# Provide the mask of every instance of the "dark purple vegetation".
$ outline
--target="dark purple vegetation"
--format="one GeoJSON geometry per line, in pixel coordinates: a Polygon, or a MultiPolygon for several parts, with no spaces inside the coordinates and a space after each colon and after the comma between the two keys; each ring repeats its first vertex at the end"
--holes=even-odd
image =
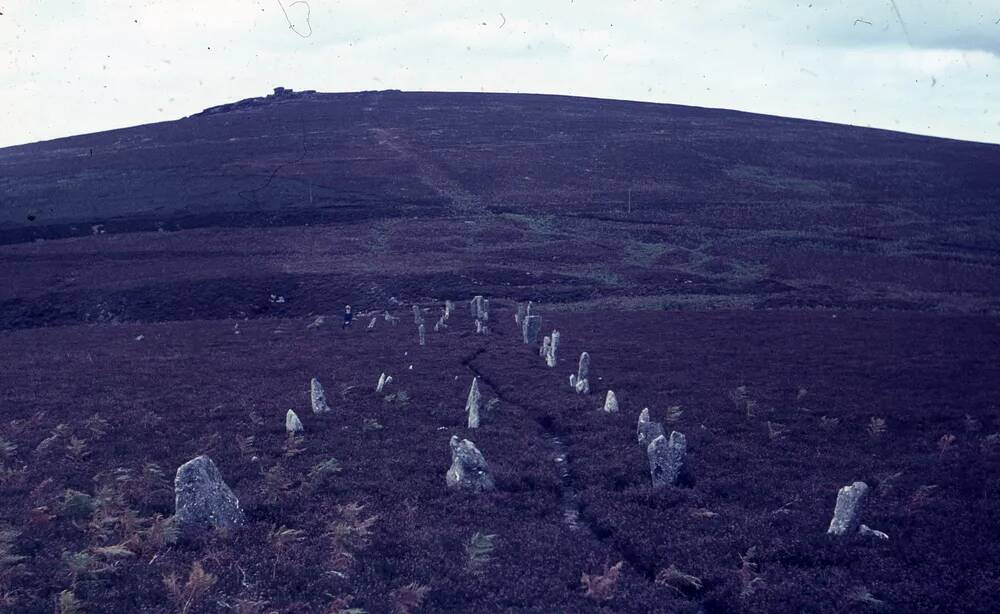
{"type": "Polygon", "coordinates": [[[1000,607],[1000,319],[999,148],[817,123],[681,107],[550,97],[372,92],[346,95],[311,94],[225,108],[189,119],[0,150],[0,430],[0,611],[49,613],[75,599],[84,612],[496,612],[686,612],[999,611],[1000,607]],[[170,523],[175,468],[199,454],[210,455],[243,505],[248,525],[233,534],[174,539],[170,523]],[[641,409],[687,436],[693,484],[654,492],[634,428],[641,409]],[[448,491],[445,480],[451,434],[474,440],[493,470],[498,490],[478,496],[448,491]],[[860,479],[873,488],[863,522],[890,535],[890,540],[825,535],[839,488],[860,479]],[[562,331],[559,366],[549,370],[512,322],[514,300],[535,299],[544,332],[562,331]],[[467,430],[463,407],[474,375],[489,406],[480,429],[467,430]],[[476,335],[465,301],[477,293],[492,298],[491,335],[476,335]],[[573,394],[567,380],[582,350],[592,355],[591,396],[573,394]],[[333,412],[314,416],[308,407],[310,377],[322,381],[333,412]],[[420,347],[409,307],[415,301],[427,307],[427,346],[420,347]],[[431,332],[444,298],[459,301],[450,329],[431,332]],[[301,442],[286,439],[283,416],[291,407],[306,425],[301,442]],[[402,320],[365,332],[369,313],[388,308],[402,320]],[[598,412],[609,387],[619,396],[620,414],[598,412]],[[338,314],[346,302],[355,307],[354,327],[342,332],[338,314]],[[373,389],[382,371],[396,379],[380,396],[373,389]]]}

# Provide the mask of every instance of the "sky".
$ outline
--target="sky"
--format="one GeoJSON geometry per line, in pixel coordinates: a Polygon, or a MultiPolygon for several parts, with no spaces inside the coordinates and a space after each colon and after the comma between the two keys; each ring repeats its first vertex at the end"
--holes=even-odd
{"type": "Polygon", "coordinates": [[[269,93],[276,86],[334,92],[384,89],[545,93],[646,101],[734,109],[1000,144],[1000,0],[635,0],[447,0],[0,0],[0,147],[184,117],[214,105],[269,93]]]}

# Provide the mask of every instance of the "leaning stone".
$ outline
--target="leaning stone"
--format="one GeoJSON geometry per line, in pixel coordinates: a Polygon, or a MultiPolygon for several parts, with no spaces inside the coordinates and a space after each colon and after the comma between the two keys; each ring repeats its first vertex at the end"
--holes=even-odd
{"type": "Polygon", "coordinates": [[[881,531],[873,529],[864,524],[861,524],[858,531],[860,535],[874,537],[880,540],[888,540],[889,536],[885,533],[881,531]]]}
{"type": "Polygon", "coordinates": [[[296,413],[293,410],[289,409],[286,415],[286,432],[289,434],[303,433],[304,429],[303,425],[296,413]]]}
{"type": "Polygon", "coordinates": [[[214,462],[207,456],[201,455],[180,466],[176,472],[175,483],[175,519],[181,530],[212,528],[227,530],[233,529],[244,523],[244,515],[237,498],[226,484],[214,462]]]}
{"type": "Polygon", "coordinates": [[[523,342],[526,344],[536,343],[538,338],[541,326],[541,316],[526,316],[522,326],[523,342]]]}
{"type": "Polygon", "coordinates": [[[607,413],[617,413],[619,410],[619,405],[615,393],[610,390],[607,393],[605,402],[603,407],[603,411],[607,413]]]}
{"type": "Polygon", "coordinates": [[[446,475],[446,483],[450,488],[463,489],[479,492],[493,490],[495,486],[494,481],[488,470],[487,464],[482,454],[470,440],[461,440],[456,436],[452,436],[450,442],[452,457],[452,464],[446,475]]]}
{"type": "Polygon", "coordinates": [[[644,408],[640,414],[637,427],[637,437],[639,446],[643,449],[647,449],[649,444],[657,437],[665,434],[662,425],[657,422],[650,422],[649,408],[644,408]]]}
{"type": "Polygon", "coordinates": [[[327,403],[325,397],[324,389],[320,383],[316,378],[312,378],[310,383],[311,403],[313,413],[319,414],[329,412],[332,410],[327,403]]]}
{"type": "Polygon", "coordinates": [[[647,455],[649,460],[652,483],[654,489],[677,484],[684,470],[686,455],[686,437],[681,433],[674,431],[670,434],[669,441],[662,433],[654,438],[647,448],[647,455]]]}
{"type": "Polygon", "coordinates": [[[392,377],[387,375],[383,372],[380,376],[376,388],[376,393],[381,393],[386,385],[392,382],[392,377]]]}
{"type": "Polygon", "coordinates": [[[827,533],[838,536],[852,534],[858,530],[864,505],[869,489],[866,483],[858,481],[848,486],[843,487],[839,490],[832,520],[827,533]]]}
{"type": "Polygon", "coordinates": [[[468,428],[478,428],[479,424],[479,418],[481,406],[481,395],[478,383],[478,378],[474,377],[467,400],[466,409],[468,417],[468,428]]]}

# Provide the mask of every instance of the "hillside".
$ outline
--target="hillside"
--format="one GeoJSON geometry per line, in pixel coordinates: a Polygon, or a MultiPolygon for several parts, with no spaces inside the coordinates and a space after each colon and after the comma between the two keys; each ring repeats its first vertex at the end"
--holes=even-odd
{"type": "Polygon", "coordinates": [[[527,95],[416,93],[388,91],[347,94],[286,93],[219,107],[181,120],[0,149],[0,242],[14,244],[0,251],[1,274],[12,280],[0,297],[0,322],[7,326],[37,318],[54,323],[84,319],[85,305],[102,299],[128,319],[174,318],[174,309],[201,309],[203,317],[225,317],[266,308],[255,299],[295,288],[300,296],[277,313],[303,315],[321,307],[310,298],[335,292],[355,301],[416,298],[479,289],[568,304],[607,302],[645,308],[732,307],[844,307],[993,312],[998,308],[1000,249],[1000,147],[729,111],[592,99],[527,95]],[[165,305],[163,295],[198,294],[204,279],[225,280],[232,305],[165,305]],[[74,304],[74,313],[44,316],[15,301],[30,297],[34,303],[74,304]],[[42,246],[29,241],[100,233],[99,237],[42,246]]]}
{"type": "Polygon", "coordinates": [[[333,94],[285,92],[221,105],[181,120],[0,149],[0,538],[0,612],[241,614],[653,612],[1000,612],[1000,409],[1000,147],[726,111],[549,96],[380,92],[333,94]],[[211,457],[245,521],[231,530],[198,532],[180,525],[174,479],[177,469],[202,454],[211,457]],[[644,409],[674,442],[684,435],[683,478],[658,487],[640,418],[644,409]],[[453,437],[470,440],[481,451],[496,489],[477,493],[448,486],[453,437]],[[858,480],[870,487],[859,519],[870,532],[828,535],[839,489],[858,480]],[[528,300],[541,322],[539,339],[527,343],[514,317],[528,300]],[[466,407],[472,385],[481,391],[481,424],[471,426],[466,407]],[[540,358],[541,336],[560,331],[559,354],[540,358]],[[570,387],[584,351],[591,361],[586,388],[570,387]],[[315,413],[314,377],[331,411],[315,413]],[[288,435],[288,410],[296,412],[305,432],[288,435]],[[489,315],[474,314],[475,294],[489,298],[489,315]],[[609,391],[616,393],[618,412],[602,411],[609,391]],[[346,303],[354,307],[353,326],[340,325],[346,303]]]}

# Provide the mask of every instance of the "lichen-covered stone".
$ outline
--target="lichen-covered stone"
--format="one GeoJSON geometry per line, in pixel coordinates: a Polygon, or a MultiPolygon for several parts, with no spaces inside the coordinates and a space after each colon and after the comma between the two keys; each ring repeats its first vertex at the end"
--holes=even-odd
{"type": "Polygon", "coordinates": [[[687,446],[685,437],[681,432],[673,431],[668,439],[662,434],[656,436],[647,447],[647,455],[649,460],[652,484],[654,489],[677,484],[683,473],[685,467],[687,446]]]}
{"type": "Polygon", "coordinates": [[[446,475],[446,483],[450,488],[470,490],[476,492],[492,490],[496,487],[493,478],[489,472],[487,464],[482,454],[471,441],[452,436],[450,442],[452,458],[452,464],[446,475]]]}
{"type": "Polygon", "coordinates": [[[296,413],[293,410],[289,409],[286,414],[286,433],[293,434],[302,433],[304,429],[303,425],[296,413]]]}
{"type": "Polygon", "coordinates": [[[858,481],[850,485],[842,487],[838,493],[833,517],[828,530],[828,534],[839,536],[855,533],[859,527],[864,505],[869,489],[866,483],[858,481]]]}
{"type": "Polygon", "coordinates": [[[313,413],[319,414],[329,412],[332,410],[327,403],[323,387],[316,378],[312,378],[310,384],[310,389],[311,405],[313,413]]]}
{"type": "Polygon", "coordinates": [[[178,467],[175,479],[175,521],[182,530],[213,528],[227,530],[234,529],[244,523],[244,515],[237,498],[224,481],[217,467],[209,457],[201,455],[178,467]]]}

